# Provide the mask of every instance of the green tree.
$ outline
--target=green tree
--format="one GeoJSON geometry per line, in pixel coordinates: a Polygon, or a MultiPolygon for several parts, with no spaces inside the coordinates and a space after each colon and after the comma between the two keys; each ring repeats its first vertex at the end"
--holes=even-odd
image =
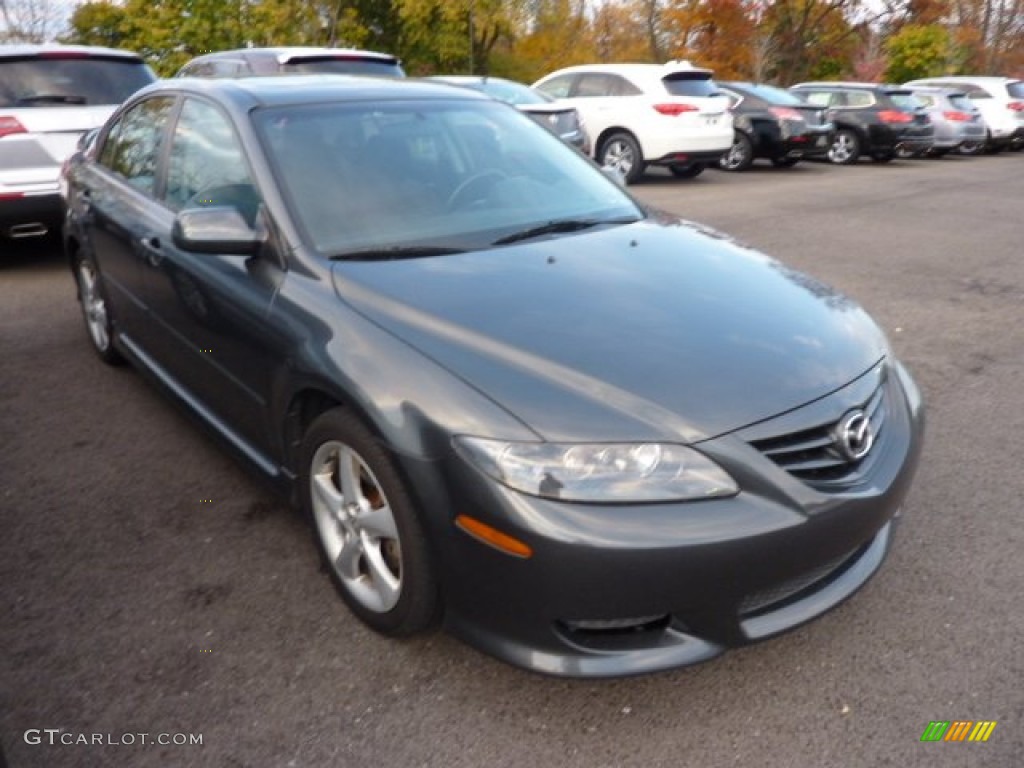
{"type": "Polygon", "coordinates": [[[93,2],[85,2],[76,8],[69,21],[70,31],[62,38],[63,42],[76,44],[105,46],[115,48],[126,47],[126,21],[124,8],[106,0],[97,0],[93,2]]]}
{"type": "Polygon", "coordinates": [[[887,81],[900,83],[909,80],[942,74],[953,57],[953,46],[948,32],[945,27],[938,25],[906,25],[886,41],[884,46],[887,58],[887,65],[885,76],[887,81]]]}

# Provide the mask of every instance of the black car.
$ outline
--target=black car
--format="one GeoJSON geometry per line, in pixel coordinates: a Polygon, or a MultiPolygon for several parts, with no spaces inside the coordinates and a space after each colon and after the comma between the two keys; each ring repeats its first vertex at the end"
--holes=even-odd
{"type": "Polygon", "coordinates": [[[351,48],[297,47],[257,47],[213,52],[193,58],[178,71],[176,77],[226,78],[291,74],[348,74],[384,77],[404,77],[405,73],[398,58],[390,54],[351,48]]]}
{"type": "Polygon", "coordinates": [[[924,106],[917,101],[909,87],[863,83],[833,82],[816,82],[795,85],[789,89],[812,105],[825,108],[828,119],[835,124],[836,132],[832,147],[828,155],[830,162],[843,165],[856,163],[861,156],[867,156],[877,162],[888,162],[898,156],[921,155],[932,148],[934,128],[924,106]]]}
{"type": "Polygon", "coordinates": [[[590,153],[590,142],[576,109],[572,106],[534,90],[527,85],[506,79],[487,76],[454,75],[452,76],[436,76],[431,79],[477,90],[491,97],[514,106],[585,154],[590,153]]]}
{"type": "Polygon", "coordinates": [[[719,82],[719,89],[729,96],[734,117],[735,140],[730,152],[722,157],[718,164],[725,170],[742,171],[750,167],[757,158],[767,159],[780,168],[792,166],[802,159],[826,157],[832,144],[834,127],[825,117],[825,109],[810,105],[786,90],[765,84],[740,82],[719,82]]]}
{"type": "Polygon", "coordinates": [[[306,512],[327,572],[350,609],[371,628],[389,635],[408,635],[440,622],[457,635],[504,660],[539,672],[574,676],[626,675],[692,663],[797,626],[832,608],[860,588],[882,564],[919,456],[924,412],[918,390],[877,326],[854,302],[808,277],[716,234],[644,208],[584,157],[516,110],[462,87],[372,78],[290,77],[163,81],[131,98],[66,169],[70,196],[64,236],[91,343],[104,362],[130,361],[306,512]]]}

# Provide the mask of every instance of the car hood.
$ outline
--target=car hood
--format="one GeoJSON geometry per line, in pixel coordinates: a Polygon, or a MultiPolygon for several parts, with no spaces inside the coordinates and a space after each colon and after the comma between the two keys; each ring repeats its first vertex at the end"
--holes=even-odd
{"type": "Polygon", "coordinates": [[[337,262],[333,271],[337,295],[363,314],[487,395],[547,440],[666,440],[697,442],[768,418],[834,392],[873,366],[887,353],[884,336],[866,314],[849,299],[809,277],[715,233],[668,217],[655,217],[633,224],[465,254],[382,262],[337,262]]]}

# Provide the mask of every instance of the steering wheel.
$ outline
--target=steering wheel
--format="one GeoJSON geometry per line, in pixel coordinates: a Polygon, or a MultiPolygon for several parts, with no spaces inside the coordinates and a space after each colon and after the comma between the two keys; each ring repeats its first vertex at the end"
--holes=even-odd
{"type": "Polygon", "coordinates": [[[482,187],[486,184],[490,186],[503,179],[508,178],[507,174],[497,169],[486,169],[471,176],[460,183],[449,196],[446,205],[446,210],[452,210],[464,204],[463,198],[468,198],[471,193],[475,194],[483,191],[482,187]]]}

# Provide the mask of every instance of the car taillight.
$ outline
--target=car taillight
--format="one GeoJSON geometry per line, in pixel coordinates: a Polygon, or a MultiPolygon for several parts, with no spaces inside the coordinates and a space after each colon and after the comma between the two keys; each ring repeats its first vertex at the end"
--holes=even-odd
{"type": "Polygon", "coordinates": [[[677,103],[661,103],[653,105],[654,109],[661,114],[671,116],[677,116],[684,113],[699,111],[699,108],[691,104],[677,103]]]}
{"type": "Polygon", "coordinates": [[[0,139],[9,135],[27,132],[23,125],[17,119],[12,116],[0,116],[0,139]]]}
{"type": "Polygon", "coordinates": [[[969,114],[961,111],[946,111],[942,113],[945,119],[956,122],[970,121],[971,118],[969,114]]]}
{"type": "Polygon", "coordinates": [[[1007,108],[1013,111],[1018,112],[1024,112],[1024,102],[1017,101],[1007,103],[1007,108]]]}
{"type": "Polygon", "coordinates": [[[907,113],[896,110],[883,110],[878,113],[878,116],[881,121],[885,123],[913,123],[914,117],[907,113]]]}
{"type": "Polygon", "coordinates": [[[784,120],[799,121],[803,120],[802,114],[798,111],[792,108],[786,107],[770,107],[769,111],[778,118],[784,120]]]}

